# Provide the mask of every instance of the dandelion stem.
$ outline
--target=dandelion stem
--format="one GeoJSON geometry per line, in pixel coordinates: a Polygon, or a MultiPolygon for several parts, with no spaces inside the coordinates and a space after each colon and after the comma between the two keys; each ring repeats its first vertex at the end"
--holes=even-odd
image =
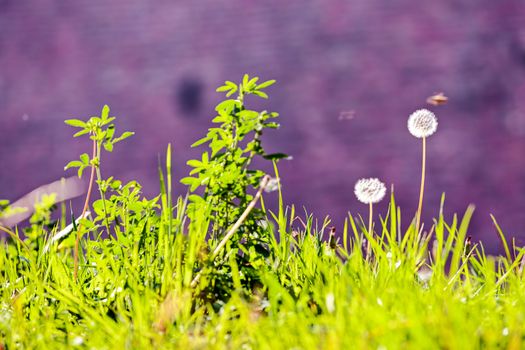
{"type": "Polygon", "coordinates": [[[416,215],[416,233],[419,232],[419,229],[421,221],[421,217],[423,201],[424,191],[425,180],[426,164],[426,137],[422,137],[422,165],[421,180],[420,191],[418,207],[416,215]]]}
{"type": "Polygon", "coordinates": [[[372,228],[373,230],[373,225],[372,221],[373,217],[373,203],[369,203],[369,220],[368,231],[370,235],[373,233],[372,228]]]}
{"type": "Polygon", "coordinates": [[[369,238],[367,242],[366,255],[366,259],[368,260],[371,254],[371,246],[370,239],[372,238],[373,232],[373,204],[371,201],[369,204],[369,214],[368,233],[370,238],[369,238]]]}
{"type": "MultiPolygon", "coordinates": [[[[235,233],[243,223],[262,195],[263,191],[266,187],[270,178],[267,174],[263,178],[260,183],[259,189],[256,194],[252,200],[238,219],[223,238],[221,241],[213,251],[210,257],[211,260],[215,259],[224,247],[228,241],[235,233]]],[[[194,278],[190,284],[191,288],[195,288],[198,283],[202,273],[202,269],[194,278]]]]}

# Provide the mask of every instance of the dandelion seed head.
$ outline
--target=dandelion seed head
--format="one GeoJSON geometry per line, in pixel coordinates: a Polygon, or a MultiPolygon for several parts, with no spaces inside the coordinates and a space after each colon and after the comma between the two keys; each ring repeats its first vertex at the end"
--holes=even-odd
{"type": "Polygon", "coordinates": [[[425,283],[429,282],[432,277],[433,272],[431,269],[427,268],[422,268],[417,272],[418,278],[419,278],[421,282],[425,283]]]}
{"type": "Polygon", "coordinates": [[[360,179],[355,185],[354,193],[359,201],[365,204],[376,203],[380,202],[384,197],[386,193],[386,188],[383,182],[376,178],[367,178],[365,179],[360,179]]]}
{"type": "Polygon", "coordinates": [[[426,109],[419,109],[411,114],[408,119],[408,129],[410,133],[414,136],[418,138],[428,137],[435,133],[437,129],[438,123],[437,119],[434,113],[426,109]]]}

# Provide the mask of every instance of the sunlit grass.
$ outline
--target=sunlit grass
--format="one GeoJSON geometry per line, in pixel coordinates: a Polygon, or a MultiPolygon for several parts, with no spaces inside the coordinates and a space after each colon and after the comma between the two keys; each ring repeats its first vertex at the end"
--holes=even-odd
{"type": "Polygon", "coordinates": [[[399,234],[399,211],[392,195],[390,209],[374,237],[361,228],[365,225],[349,216],[342,236],[335,249],[322,239],[327,232],[328,221],[317,227],[312,216],[303,217],[304,227],[295,218],[294,208],[282,208],[273,216],[278,220],[267,228],[273,236],[281,235],[280,241],[273,240],[271,249],[274,254],[260,270],[262,284],[248,294],[243,289],[235,259],[229,259],[235,288],[229,299],[219,300],[201,295],[213,270],[206,271],[193,289],[190,284],[198,272],[194,268],[206,245],[204,231],[208,219],[203,214],[198,224],[184,228],[184,199],[178,198],[174,215],[182,220],[176,222],[171,235],[152,229],[152,224],[167,225],[164,207],[156,219],[130,229],[136,240],[125,237],[83,241],[85,256],[81,263],[77,282],[74,278],[72,257],[68,249],[59,250],[56,243],[48,253],[43,251],[45,237],[27,246],[16,240],[4,243],[0,252],[2,293],[0,325],[3,343],[9,348],[65,348],[78,344],[98,348],[142,348],[161,347],[200,348],[379,348],[519,348],[522,340],[525,304],[522,266],[523,250],[516,248],[505,257],[486,257],[481,245],[465,246],[467,227],[473,208],[468,208],[463,217],[446,220],[441,213],[436,218],[432,236],[417,236],[413,226],[399,234]],[[366,260],[363,252],[363,234],[370,239],[373,259],[366,260]]]}

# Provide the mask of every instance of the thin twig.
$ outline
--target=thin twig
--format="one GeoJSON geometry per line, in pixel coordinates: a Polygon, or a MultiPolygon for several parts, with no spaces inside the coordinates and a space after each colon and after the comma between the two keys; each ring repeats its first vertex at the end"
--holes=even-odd
{"type": "MultiPolygon", "coordinates": [[[[240,217],[230,229],[217,246],[212,253],[210,257],[211,260],[214,260],[220,252],[246,219],[249,214],[253,209],[260,198],[264,189],[271,177],[267,175],[261,180],[259,188],[255,196],[252,200],[248,205],[240,217]]],[[[190,284],[191,288],[195,288],[199,281],[201,276],[201,272],[199,272],[194,278],[190,284]]]]}

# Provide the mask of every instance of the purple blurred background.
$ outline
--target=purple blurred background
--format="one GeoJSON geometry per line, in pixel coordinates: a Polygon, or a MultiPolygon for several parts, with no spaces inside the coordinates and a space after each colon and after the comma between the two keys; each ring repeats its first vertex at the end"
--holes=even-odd
{"type": "MultiPolygon", "coordinates": [[[[157,158],[171,141],[174,147],[174,178],[182,178],[187,172],[185,161],[199,152],[188,146],[207,131],[215,105],[223,96],[213,91],[225,80],[239,80],[245,72],[279,82],[268,90],[270,101],[255,102],[253,106],[281,112],[282,129],[266,136],[268,151],[283,151],[295,157],[292,161],[279,163],[286,202],[305,207],[319,218],[330,214],[339,228],[348,210],[365,215],[367,208],[355,201],[353,185],[359,177],[379,176],[388,184],[395,184],[397,198],[406,219],[416,210],[420,171],[420,142],[409,134],[406,127],[407,116],[417,108],[428,107],[439,116],[439,131],[429,139],[427,189],[423,214],[428,226],[438,211],[440,194],[447,193],[446,213],[463,212],[470,202],[477,206],[470,232],[494,251],[500,250],[488,213],[494,213],[507,234],[517,236],[519,244],[525,244],[525,1],[515,0],[372,1],[368,0],[266,1],[234,1],[44,0],[38,1],[0,0],[0,92],[1,140],[0,197],[14,200],[39,186],[64,176],[63,166],[90,148],[87,140],[71,139],[73,129],[62,124],[65,118],[85,118],[98,112],[107,103],[118,118],[117,131],[131,130],[137,133],[103,159],[103,175],[113,174],[124,180],[138,179],[149,196],[158,191],[157,158]],[[448,105],[432,107],[425,104],[426,97],[442,91],[450,98],[448,105]]],[[[182,185],[176,185],[178,193],[185,191],[182,185]]],[[[379,209],[385,213],[385,202],[379,209]]]]}

